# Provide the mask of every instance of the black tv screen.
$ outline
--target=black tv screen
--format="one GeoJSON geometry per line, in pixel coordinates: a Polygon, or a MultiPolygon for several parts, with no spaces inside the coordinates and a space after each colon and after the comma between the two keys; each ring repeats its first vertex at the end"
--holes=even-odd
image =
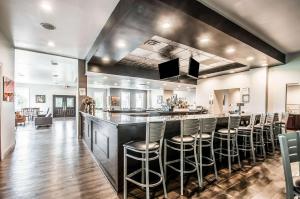
{"type": "Polygon", "coordinates": [[[163,79],[172,77],[179,76],[179,58],[177,58],[160,64],[158,66],[159,69],[160,79],[163,79]]]}
{"type": "Polygon", "coordinates": [[[198,62],[191,57],[189,62],[189,66],[188,75],[189,76],[193,78],[198,78],[199,72],[199,64],[200,66],[199,62],[198,62]]]}

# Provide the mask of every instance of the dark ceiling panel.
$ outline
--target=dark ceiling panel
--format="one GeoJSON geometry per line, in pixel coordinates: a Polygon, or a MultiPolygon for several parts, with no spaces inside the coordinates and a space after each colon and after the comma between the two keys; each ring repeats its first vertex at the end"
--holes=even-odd
{"type": "MultiPolygon", "coordinates": [[[[181,66],[183,72],[187,70],[187,60],[191,55],[191,51],[201,51],[222,59],[227,60],[222,63],[209,63],[207,69],[223,66],[229,63],[237,63],[251,67],[259,67],[266,64],[270,66],[278,65],[284,63],[285,59],[285,55],[275,49],[240,27],[220,15],[216,13],[197,1],[161,0],[121,0],[104,28],[99,35],[92,49],[87,56],[89,68],[98,68],[101,72],[111,73],[116,72],[115,65],[121,71],[123,71],[122,75],[134,76],[134,73],[140,74],[145,73],[145,79],[150,70],[156,70],[152,73],[157,73],[157,63],[179,57],[181,66]],[[208,34],[210,38],[210,42],[206,45],[198,41],[200,37],[208,34]],[[225,50],[228,46],[232,46],[236,49],[236,53],[228,54],[225,50]],[[254,57],[254,60],[250,62],[245,59],[249,56],[254,57]],[[169,24],[169,28],[163,28],[166,19],[169,24]],[[110,61],[104,61],[104,57],[108,57],[110,61]],[[164,42],[157,41],[157,38],[164,40],[164,42]],[[127,70],[121,70],[123,65],[127,70]],[[184,46],[190,47],[186,50],[184,46]],[[105,70],[100,70],[101,68],[105,68],[105,70]]],[[[195,59],[201,62],[205,67],[205,60],[201,60],[201,56],[196,55],[195,59]]]]}

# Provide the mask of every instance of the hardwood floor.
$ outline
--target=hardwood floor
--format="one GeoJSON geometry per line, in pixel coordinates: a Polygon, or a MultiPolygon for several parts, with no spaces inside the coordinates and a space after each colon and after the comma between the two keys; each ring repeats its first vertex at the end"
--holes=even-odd
{"type": "MultiPolygon", "coordinates": [[[[0,163],[0,199],[13,199],[20,198],[29,199],[40,198],[44,199],[53,198],[58,199],[62,198],[67,199],[72,198],[113,199],[118,197],[87,149],[82,142],[77,140],[76,136],[74,120],[69,119],[65,121],[56,120],[51,128],[37,129],[30,125],[26,127],[19,127],[16,134],[17,140],[15,151],[6,159],[0,163]]],[[[167,186],[169,191],[168,197],[172,199],[177,198],[226,199],[226,198],[269,199],[278,199],[285,198],[285,189],[283,171],[280,161],[280,156],[278,153],[273,157],[259,162],[255,165],[249,165],[246,161],[242,170],[236,170],[230,177],[226,168],[219,170],[220,178],[218,181],[213,181],[213,176],[209,174],[206,178],[206,187],[200,192],[197,188],[196,178],[192,177],[187,181],[185,190],[186,192],[184,197],[179,195],[178,177],[169,181],[167,186]]],[[[139,189],[133,188],[130,192],[129,198],[144,198],[144,191],[139,189]]],[[[154,192],[156,198],[162,198],[161,191],[154,192]]],[[[293,165],[293,169],[298,176],[297,165],[293,165]]],[[[122,194],[118,195],[122,198],[122,194]]]]}
{"type": "Polygon", "coordinates": [[[97,165],[87,149],[82,142],[77,140],[76,135],[75,120],[71,119],[64,120],[56,120],[51,128],[45,128],[37,130],[31,125],[24,127],[18,127],[16,134],[17,143],[14,152],[8,157],[4,161],[0,162],[0,198],[6,199],[27,198],[33,199],[34,198],[73,198],[111,198],[109,199],[117,198],[116,194],[102,172],[97,165]]]}

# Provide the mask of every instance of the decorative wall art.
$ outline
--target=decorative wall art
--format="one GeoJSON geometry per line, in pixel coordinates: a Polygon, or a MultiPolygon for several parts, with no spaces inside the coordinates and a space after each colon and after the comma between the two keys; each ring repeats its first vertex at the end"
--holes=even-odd
{"type": "Polygon", "coordinates": [[[14,102],[14,80],[13,80],[9,78],[4,76],[3,79],[3,101],[12,102],[14,102]]]}
{"type": "Polygon", "coordinates": [[[36,95],[35,97],[36,103],[45,103],[46,101],[46,96],[44,95],[36,95]]]}

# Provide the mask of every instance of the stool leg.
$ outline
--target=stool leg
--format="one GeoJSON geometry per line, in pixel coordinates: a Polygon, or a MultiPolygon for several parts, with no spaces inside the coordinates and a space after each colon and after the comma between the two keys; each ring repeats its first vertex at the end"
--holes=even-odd
{"type": "Polygon", "coordinates": [[[198,179],[199,187],[202,187],[203,183],[202,166],[202,151],[201,147],[202,147],[201,141],[202,143],[201,139],[195,140],[194,150],[195,164],[196,162],[197,175],[198,179]],[[197,141],[199,141],[199,162],[198,164],[197,151],[197,141]]]}
{"type": "Polygon", "coordinates": [[[127,178],[126,180],[127,176],[127,158],[126,153],[127,155],[127,150],[128,149],[124,148],[124,172],[123,170],[124,175],[123,178],[124,180],[123,185],[124,183],[123,192],[124,196],[122,197],[125,199],[127,199],[127,178]]]}
{"type": "Polygon", "coordinates": [[[272,148],[272,152],[274,156],[275,153],[275,149],[274,138],[274,134],[273,127],[271,124],[270,131],[270,136],[272,148]]]}
{"type": "MultiPolygon", "coordinates": [[[[145,161],[140,162],[142,163],[142,167],[141,180],[142,184],[145,184],[145,161]]],[[[145,154],[142,154],[142,158],[145,159],[145,154]]]]}
{"type": "Polygon", "coordinates": [[[234,136],[235,142],[237,155],[239,167],[241,168],[241,165],[239,153],[238,142],[237,135],[234,136]]]}
{"type": "Polygon", "coordinates": [[[228,157],[228,165],[229,173],[231,173],[231,156],[230,147],[231,149],[230,144],[231,146],[230,139],[230,134],[229,137],[227,139],[227,145],[228,155],[227,153],[228,157]]]}
{"type": "Polygon", "coordinates": [[[181,192],[180,190],[181,195],[183,195],[183,176],[184,178],[183,174],[184,176],[183,169],[184,165],[183,164],[183,152],[184,154],[183,149],[183,142],[181,142],[180,147],[180,183],[181,189],[180,187],[181,192]]]}
{"type": "Polygon", "coordinates": [[[149,154],[147,151],[145,155],[146,157],[145,156],[146,160],[145,165],[146,169],[146,199],[150,199],[150,194],[149,179],[149,154]]]}
{"type": "MultiPolygon", "coordinates": [[[[222,158],[222,144],[223,140],[221,139],[220,140],[220,151],[219,158],[219,162],[221,162],[222,158]]],[[[223,137],[221,135],[220,134],[221,138],[223,137]]]]}
{"type": "Polygon", "coordinates": [[[255,153],[254,148],[253,133],[251,133],[250,136],[250,141],[252,156],[254,164],[256,163],[255,153]]]}
{"type": "Polygon", "coordinates": [[[263,155],[265,160],[266,158],[266,151],[265,146],[264,139],[263,135],[264,137],[263,131],[261,131],[261,141],[263,155]]]}
{"type": "Polygon", "coordinates": [[[167,198],[167,193],[166,186],[165,177],[162,164],[162,158],[161,149],[159,153],[160,157],[159,155],[159,163],[161,174],[163,187],[164,195],[165,198],[167,198]]]}
{"type": "Polygon", "coordinates": [[[165,180],[167,177],[167,142],[168,141],[164,140],[164,170],[165,180]]]}
{"type": "Polygon", "coordinates": [[[211,156],[214,163],[214,167],[215,177],[217,181],[218,179],[218,175],[217,170],[215,157],[213,143],[213,138],[211,141],[211,156]]]}

